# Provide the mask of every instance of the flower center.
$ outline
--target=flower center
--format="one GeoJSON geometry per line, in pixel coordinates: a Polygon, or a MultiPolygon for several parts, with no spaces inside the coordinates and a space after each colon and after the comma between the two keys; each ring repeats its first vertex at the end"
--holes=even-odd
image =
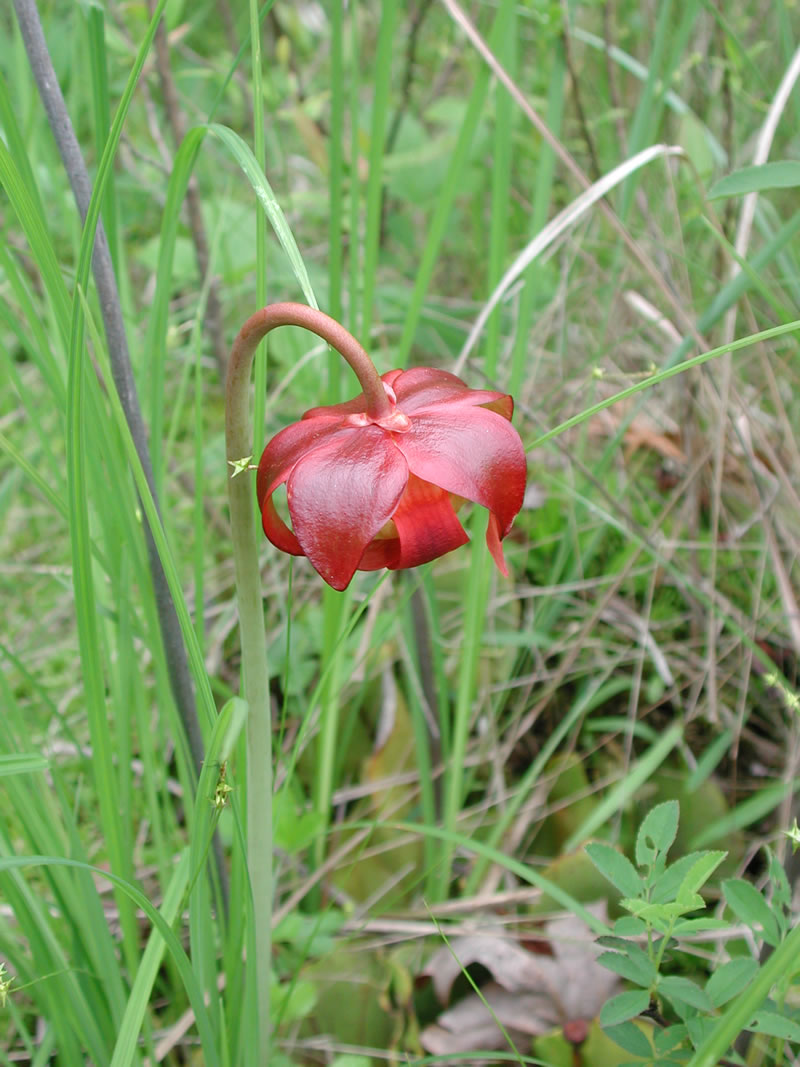
{"type": "Polygon", "coordinates": [[[364,412],[349,415],[346,420],[347,426],[362,427],[370,425],[376,425],[389,432],[404,433],[411,427],[411,421],[409,417],[397,409],[393,409],[389,415],[377,419],[364,412]]]}

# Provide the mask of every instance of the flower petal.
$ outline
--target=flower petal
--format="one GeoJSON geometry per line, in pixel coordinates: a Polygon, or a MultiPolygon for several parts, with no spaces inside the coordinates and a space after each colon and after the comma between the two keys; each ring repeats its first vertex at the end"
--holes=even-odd
{"type": "Polygon", "coordinates": [[[516,431],[504,417],[482,407],[466,409],[460,407],[456,410],[441,408],[434,412],[415,415],[408,430],[395,436],[396,444],[406,458],[411,473],[450,492],[481,504],[497,516],[501,538],[506,535],[523,504],[526,476],[526,461],[522,443],[516,431]]]}
{"type": "Polygon", "coordinates": [[[286,480],[297,462],[342,427],[342,419],[338,417],[321,417],[311,420],[291,424],[277,434],[266,446],[259,462],[256,487],[259,506],[263,508],[263,500],[286,480]]]}
{"type": "Polygon", "coordinates": [[[262,505],[262,528],[269,541],[277,548],[289,554],[300,556],[304,555],[303,550],[294,534],[285,523],[278,513],[273,501],[272,493],[264,501],[262,505]]]}
{"type": "MultiPolygon", "coordinates": [[[[367,403],[363,392],[353,399],[334,405],[321,406],[310,409],[303,414],[302,418],[305,419],[329,415],[340,415],[344,416],[366,412],[367,403]]],[[[381,376],[381,379],[391,390],[394,380],[404,372],[398,369],[387,372],[381,376]]]]}
{"type": "Polygon", "coordinates": [[[409,415],[435,408],[442,404],[460,403],[472,406],[491,404],[506,398],[506,394],[494,391],[470,389],[460,378],[446,371],[429,368],[414,368],[397,375],[392,384],[396,394],[399,409],[409,415]]]}
{"type": "Polygon", "coordinates": [[[411,474],[409,478],[408,485],[392,517],[398,532],[400,550],[398,562],[387,565],[394,569],[403,569],[417,566],[437,558],[467,543],[469,539],[455,513],[449,493],[430,483],[411,474]]]}
{"type": "Polygon", "coordinates": [[[505,561],[501,541],[500,530],[499,523],[495,514],[490,511],[489,516],[486,537],[487,546],[500,572],[506,577],[508,577],[508,568],[505,561]]]}
{"type": "Polygon", "coordinates": [[[287,482],[288,505],[294,531],[300,546],[315,568],[332,587],[341,590],[348,585],[367,547],[381,528],[392,516],[408,482],[408,465],[389,435],[376,426],[349,428],[327,439],[294,466],[287,482]]]}

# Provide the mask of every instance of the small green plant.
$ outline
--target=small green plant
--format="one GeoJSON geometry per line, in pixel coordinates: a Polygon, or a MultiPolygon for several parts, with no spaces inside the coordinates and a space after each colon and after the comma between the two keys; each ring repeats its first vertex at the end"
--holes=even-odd
{"type": "Polygon", "coordinates": [[[679,802],[670,800],[653,808],[645,817],[637,834],[634,863],[610,846],[596,841],[585,848],[593,864],[623,894],[619,904],[628,914],[615,921],[613,934],[599,939],[605,950],[598,961],[636,987],[608,1000],[600,1013],[600,1024],[622,1048],[655,1066],[689,1063],[693,1067],[708,1067],[712,1064],[777,1064],[789,1062],[785,1043],[800,1044],[800,1012],[791,1007],[790,988],[800,966],[795,940],[799,928],[791,929],[791,893],[786,874],[776,857],[768,849],[769,899],[744,878],[723,880],[721,890],[733,921],[709,916],[701,891],[728,854],[723,851],[697,851],[668,863],[667,856],[678,832],[679,802]],[[700,956],[690,954],[699,937],[712,932],[729,957],[707,972],[700,956]],[[759,1035],[747,1039],[745,1060],[740,1053],[740,1034],[759,1035]]]}

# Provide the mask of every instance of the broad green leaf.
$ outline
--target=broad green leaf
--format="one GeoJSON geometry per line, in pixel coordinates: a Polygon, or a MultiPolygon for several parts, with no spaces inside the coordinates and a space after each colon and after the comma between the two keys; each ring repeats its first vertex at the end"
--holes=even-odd
{"type": "Polygon", "coordinates": [[[619,1024],[605,1028],[606,1034],[626,1051],[643,1058],[648,1059],[652,1058],[653,1048],[645,1033],[634,1022],[626,1021],[619,1024]]]}
{"type": "Polygon", "coordinates": [[[695,895],[706,882],[711,875],[727,856],[727,852],[723,851],[706,852],[693,863],[680,885],[677,896],[679,900],[695,895]]]}
{"type": "Polygon", "coordinates": [[[753,979],[736,998],[732,1000],[722,1016],[712,1021],[712,1025],[695,1043],[696,1051],[690,1062],[690,1067],[715,1067],[742,1029],[746,1028],[757,1014],[774,984],[784,978],[796,964],[800,950],[800,927],[795,926],[760,968],[753,979]]]}
{"type": "Polygon", "coordinates": [[[752,979],[758,970],[758,962],[750,957],[732,960],[716,968],[706,983],[705,990],[714,1006],[719,1007],[738,994],[752,979]]]}
{"type": "Polygon", "coordinates": [[[698,851],[694,851],[682,857],[671,864],[652,882],[650,898],[653,903],[670,902],[676,899],[680,887],[689,871],[706,853],[698,851]]]}
{"type": "Polygon", "coordinates": [[[679,976],[669,976],[660,980],[658,984],[658,993],[666,997],[671,1001],[689,1005],[703,1012],[710,1012],[714,1006],[704,990],[694,982],[687,978],[679,976]]]}
{"type": "Polygon", "coordinates": [[[679,806],[677,801],[667,801],[655,806],[645,817],[640,827],[636,843],[636,861],[639,866],[651,866],[658,854],[666,853],[674,841],[678,831],[679,806]]]}
{"type": "Polygon", "coordinates": [[[654,965],[645,955],[643,964],[641,959],[633,957],[626,953],[620,952],[603,952],[596,961],[613,972],[640,986],[649,987],[656,977],[656,971],[654,965]]]}
{"type": "Polygon", "coordinates": [[[675,937],[690,938],[700,933],[711,931],[729,930],[729,924],[725,921],[712,918],[703,917],[695,919],[684,919],[677,921],[673,929],[673,934],[675,937]]]}
{"type": "Polygon", "coordinates": [[[738,918],[753,929],[761,927],[765,941],[774,947],[778,943],[779,937],[778,924],[766,900],[752,884],[742,879],[728,879],[722,884],[723,893],[730,908],[738,918]]]}
{"type": "Polygon", "coordinates": [[[643,990],[637,990],[620,994],[608,1000],[601,1010],[599,1020],[603,1027],[613,1026],[634,1018],[647,1010],[650,1004],[650,996],[648,992],[643,990]]]}
{"type": "Polygon", "coordinates": [[[657,1052],[662,1053],[666,1053],[684,1043],[687,1037],[687,1027],[683,1024],[674,1024],[662,1030],[656,1029],[654,1033],[654,1042],[657,1052]]]}
{"type": "Polygon", "coordinates": [[[800,161],[790,160],[783,160],[744,167],[725,176],[713,184],[707,195],[710,200],[762,192],[779,188],[791,188],[800,185],[800,161]]]}
{"type": "Polygon", "coordinates": [[[632,915],[624,916],[615,921],[613,928],[614,934],[622,938],[643,936],[647,931],[647,927],[641,920],[632,915]]]}
{"type": "Polygon", "coordinates": [[[753,1022],[747,1029],[763,1034],[795,1042],[800,1042],[800,1024],[776,1012],[766,1011],[760,1011],[753,1022]]]}
{"type": "Polygon", "coordinates": [[[625,897],[636,897],[642,892],[643,883],[632,863],[620,852],[608,845],[598,842],[593,842],[585,846],[585,851],[594,865],[625,897]]]}

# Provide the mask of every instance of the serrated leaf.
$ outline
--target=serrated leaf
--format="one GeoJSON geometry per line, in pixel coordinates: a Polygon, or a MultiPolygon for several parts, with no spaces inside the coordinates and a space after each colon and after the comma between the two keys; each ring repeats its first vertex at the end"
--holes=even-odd
{"type": "Polygon", "coordinates": [[[742,879],[727,879],[722,885],[723,893],[730,908],[738,918],[753,929],[762,928],[764,940],[773,947],[777,945],[779,938],[778,924],[767,902],[760,892],[750,883],[742,879]]]}
{"type": "Polygon", "coordinates": [[[645,817],[638,832],[635,850],[636,863],[640,866],[651,866],[658,855],[666,853],[674,841],[677,834],[679,815],[679,805],[677,801],[671,800],[654,806],[645,817]]]}
{"type": "Polygon", "coordinates": [[[645,923],[630,914],[629,916],[623,916],[616,920],[613,927],[614,934],[622,938],[626,938],[639,937],[647,933],[647,927],[645,923]]]}
{"type": "Polygon", "coordinates": [[[687,913],[693,911],[705,909],[705,902],[702,896],[697,893],[692,893],[685,895],[680,892],[673,905],[664,905],[667,907],[675,907],[680,909],[678,914],[687,913]]]}
{"type": "Polygon", "coordinates": [[[642,893],[643,883],[632,863],[621,853],[610,846],[600,842],[593,842],[585,846],[585,850],[594,866],[625,896],[634,897],[642,893]]]}
{"type": "Polygon", "coordinates": [[[648,1009],[650,1002],[650,996],[648,992],[643,990],[636,990],[619,994],[606,1002],[601,1010],[599,1017],[600,1024],[604,1027],[617,1025],[636,1017],[648,1009]]]}
{"type": "Polygon", "coordinates": [[[645,923],[649,925],[663,924],[672,922],[687,912],[701,908],[705,906],[703,899],[698,896],[695,903],[674,902],[670,903],[654,904],[639,900],[622,900],[620,904],[645,923]]]}
{"type": "Polygon", "coordinates": [[[660,980],[658,984],[658,993],[666,997],[673,1002],[677,1002],[694,1007],[701,1011],[710,1012],[714,1006],[703,989],[694,982],[687,978],[679,976],[669,976],[660,980]]]}
{"type": "Polygon", "coordinates": [[[765,1011],[760,1011],[751,1025],[746,1029],[763,1034],[794,1042],[800,1042],[800,1025],[788,1018],[775,1012],[765,1011]]]}
{"type": "Polygon", "coordinates": [[[732,960],[716,968],[706,983],[705,990],[714,1006],[719,1007],[731,999],[744,989],[750,982],[759,969],[757,961],[751,958],[741,958],[732,960]]]}
{"type": "Polygon", "coordinates": [[[631,943],[625,938],[612,935],[601,935],[595,939],[595,944],[604,948],[620,950],[627,950],[631,943]]]}
{"type": "Polygon", "coordinates": [[[674,1024],[662,1030],[655,1030],[654,1035],[654,1042],[657,1052],[662,1053],[668,1052],[685,1042],[687,1038],[687,1029],[685,1025],[681,1024],[674,1024]]]}
{"type": "Polygon", "coordinates": [[[711,199],[745,195],[754,192],[758,193],[778,188],[791,188],[800,185],[800,162],[793,160],[781,160],[742,168],[716,181],[709,190],[707,196],[711,199]]]}
{"type": "Polygon", "coordinates": [[[674,900],[683,879],[692,866],[704,853],[695,851],[680,858],[666,868],[652,883],[650,889],[650,898],[652,902],[657,903],[674,900]]]}
{"type": "Polygon", "coordinates": [[[674,937],[689,938],[694,936],[699,933],[713,931],[728,930],[730,924],[722,920],[704,917],[695,919],[682,919],[676,922],[672,932],[674,937]]]}
{"type": "Polygon", "coordinates": [[[648,1059],[652,1058],[653,1047],[644,1032],[632,1022],[627,1021],[616,1025],[605,1028],[606,1034],[616,1043],[626,1051],[643,1058],[648,1059]]]}
{"type": "Polygon", "coordinates": [[[702,854],[690,867],[683,879],[678,890],[677,897],[681,900],[685,895],[695,894],[701,889],[711,875],[727,856],[727,851],[709,851],[702,854]]]}
{"type": "Polygon", "coordinates": [[[596,961],[606,968],[640,986],[647,987],[655,980],[656,974],[655,967],[645,955],[643,963],[639,957],[635,958],[627,953],[613,952],[603,952],[596,961]]]}

